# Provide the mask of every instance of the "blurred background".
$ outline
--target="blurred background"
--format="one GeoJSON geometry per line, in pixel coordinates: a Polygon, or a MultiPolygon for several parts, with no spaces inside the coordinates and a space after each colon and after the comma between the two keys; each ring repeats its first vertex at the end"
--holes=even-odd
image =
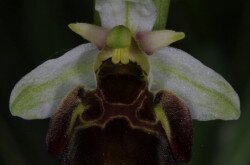
{"type": "MultiPolygon", "coordinates": [[[[188,52],[208,66],[222,75],[233,86],[240,96],[242,114],[240,119],[236,121],[210,121],[204,122],[194,121],[194,146],[192,159],[189,165],[250,165],[250,54],[250,0],[240,0],[236,1],[228,0],[172,0],[168,19],[167,28],[186,33],[186,39],[174,44],[174,46],[188,52]]],[[[0,0],[0,73],[1,77],[0,84],[0,165],[52,165],[57,164],[55,159],[48,155],[46,149],[45,138],[49,120],[37,120],[29,121],[11,116],[8,107],[8,103],[11,90],[17,81],[24,75],[40,64],[48,59],[60,56],[62,54],[85,41],[68,29],[67,25],[72,22],[93,22],[93,0],[16,0],[12,1],[6,0],[0,0]]]]}

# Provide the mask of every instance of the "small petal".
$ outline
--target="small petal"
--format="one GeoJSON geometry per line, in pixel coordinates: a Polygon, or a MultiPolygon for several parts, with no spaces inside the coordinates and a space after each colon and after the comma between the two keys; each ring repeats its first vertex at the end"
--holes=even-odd
{"type": "Polygon", "coordinates": [[[148,31],[152,30],[153,27],[156,20],[156,18],[157,14],[155,5],[153,1],[151,0],[96,0],[96,4],[95,9],[99,12],[101,20],[102,26],[107,28],[111,28],[118,25],[124,25],[128,27],[132,32],[143,31],[148,31]]]}
{"type": "Polygon", "coordinates": [[[66,94],[76,87],[84,85],[85,89],[96,89],[96,80],[94,70],[94,63],[96,55],[98,52],[97,48],[91,44],[83,44],[73,49],[62,56],[56,59],[52,59],[47,61],[36,68],[21,79],[16,85],[13,90],[11,94],[10,103],[10,108],[12,115],[21,117],[25,119],[41,119],[50,117],[58,105],[61,100],[66,96],[66,94]]]}
{"type": "Polygon", "coordinates": [[[184,38],[185,36],[186,35],[182,32],[177,32],[170,30],[159,30],[161,31],[143,32],[138,32],[136,35],[136,37],[141,47],[144,51],[145,53],[149,54],[149,55],[154,53],[157,49],[165,47],[169,45],[174,42],[178,41],[184,38]]]}
{"type": "Polygon", "coordinates": [[[95,45],[100,49],[101,49],[105,46],[106,40],[109,30],[105,28],[94,25],[89,24],[85,23],[73,23],[68,25],[71,30],[78,34],[82,37],[95,45]]]}
{"type": "Polygon", "coordinates": [[[225,120],[238,119],[240,115],[240,107],[239,98],[237,94],[227,81],[213,70],[203,65],[202,63],[183,51],[173,48],[168,47],[163,49],[159,51],[154,55],[149,57],[150,65],[151,69],[149,86],[152,92],[156,92],[162,89],[165,89],[171,91],[184,100],[188,107],[191,113],[192,119],[202,120],[206,120],[221,119],[225,120]]]}

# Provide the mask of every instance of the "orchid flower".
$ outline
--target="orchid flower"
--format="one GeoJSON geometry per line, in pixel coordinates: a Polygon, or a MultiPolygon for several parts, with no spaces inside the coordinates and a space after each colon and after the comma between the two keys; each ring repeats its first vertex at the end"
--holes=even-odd
{"type": "Polygon", "coordinates": [[[160,30],[152,31],[160,14],[154,0],[96,0],[95,8],[99,13],[101,21],[101,26],[84,23],[73,23],[69,25],[70,29],[90,42],[76,47],[57,59],[51,59],[42,64],[23,77],[16,85],[11,93],[10,108],[12,115],[21,117],[25,119],[43,119],[51,117],[50,127],[47,136],[47,144],[50,153],[58,156],[63,155],[63,164],[111,164],[173,164],[177,161],[188,162],[191,156],[192,138],[192,119],[203,121],[216,119],[229,120],[239,119],[240,113],[240,105],[238,95],[227,81],[213,70],[207,67],[184,51],[168,46],[172,43],[184,38],[185,33],[168,30],[160,30]]]}

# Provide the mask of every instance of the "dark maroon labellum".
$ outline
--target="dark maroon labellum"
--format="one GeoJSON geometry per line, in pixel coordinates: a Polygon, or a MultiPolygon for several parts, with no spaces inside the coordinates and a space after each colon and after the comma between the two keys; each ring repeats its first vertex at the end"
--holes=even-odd
{"type": "Polygon", "coordinates": [[[66,165],[174,165],[177,161],[188,162],[191,156],[192,138],[192,122],[189,110],[183,102],[176,96],[170,92],[166,91],[160,91],[154,98],[153,94],[148,91],[148,86],[144,73],[138,64],[130,62],[128,65],[120,64],[114,65],[110,60],[106,60],[101,66],[97,72],[98,82],[98,88],[93,91],[85,91],[83,87],[79,87],[72,91],[62,102],[52,117],[47,135],[47,145],[50,153],[61,158],[61,164],[66,165]],[[156,107],[162,111],[161,117],[156,115],[156,107]]]}

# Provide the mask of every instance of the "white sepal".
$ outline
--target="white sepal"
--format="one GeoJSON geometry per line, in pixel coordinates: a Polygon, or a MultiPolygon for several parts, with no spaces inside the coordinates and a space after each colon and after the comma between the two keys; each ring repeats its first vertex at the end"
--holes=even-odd
{"type": "Polygon", "coordinates": [[[107,28],[111,28],[116,26],[119,25],[124,25],[128,27],[132,32],[145,31],[151,31],[153,27],[156,20],[157,14],[156,8],[154,2],[151,0],[96,0],[95,9],[99,12],[101,20],[102,26],[107,28]]]}
{"type": "Polygon", "coordinates": [[[84,86],[85,89],[96,89],[96,80],[94,70],[94,63],[97,52],[98,54],[98,49],[92,44],[83,44],[73,49],[66,53],[62,56],[56,59],[52,59],[45,62],[33,70],[22,78],[16,85],[13,90],[11,94],[10,103],[10,108],[12,115],[21,117],[25,119],[41,119],[50,117],[58,105],[61,100],[73,89],[78,86],[84,86]]]}
{"type": "Polygon", "coordinates": [[[197,60],[190,55],[185,52],[171,47],[167,47],[158,51],[153,55],[149,57],[150,67],[150,81],[149,85],[152,92],[156,92],[163,89],[166,89],[173,92],[182,99],[183,99],[189,108],[193,119],[202,120],[207,120],[220,119],[227,120],[238,119],[240,115],[240,105],[239,98],[237,94],[227,81],[221,76],[211,69],[207,67],[197,60]]]}

